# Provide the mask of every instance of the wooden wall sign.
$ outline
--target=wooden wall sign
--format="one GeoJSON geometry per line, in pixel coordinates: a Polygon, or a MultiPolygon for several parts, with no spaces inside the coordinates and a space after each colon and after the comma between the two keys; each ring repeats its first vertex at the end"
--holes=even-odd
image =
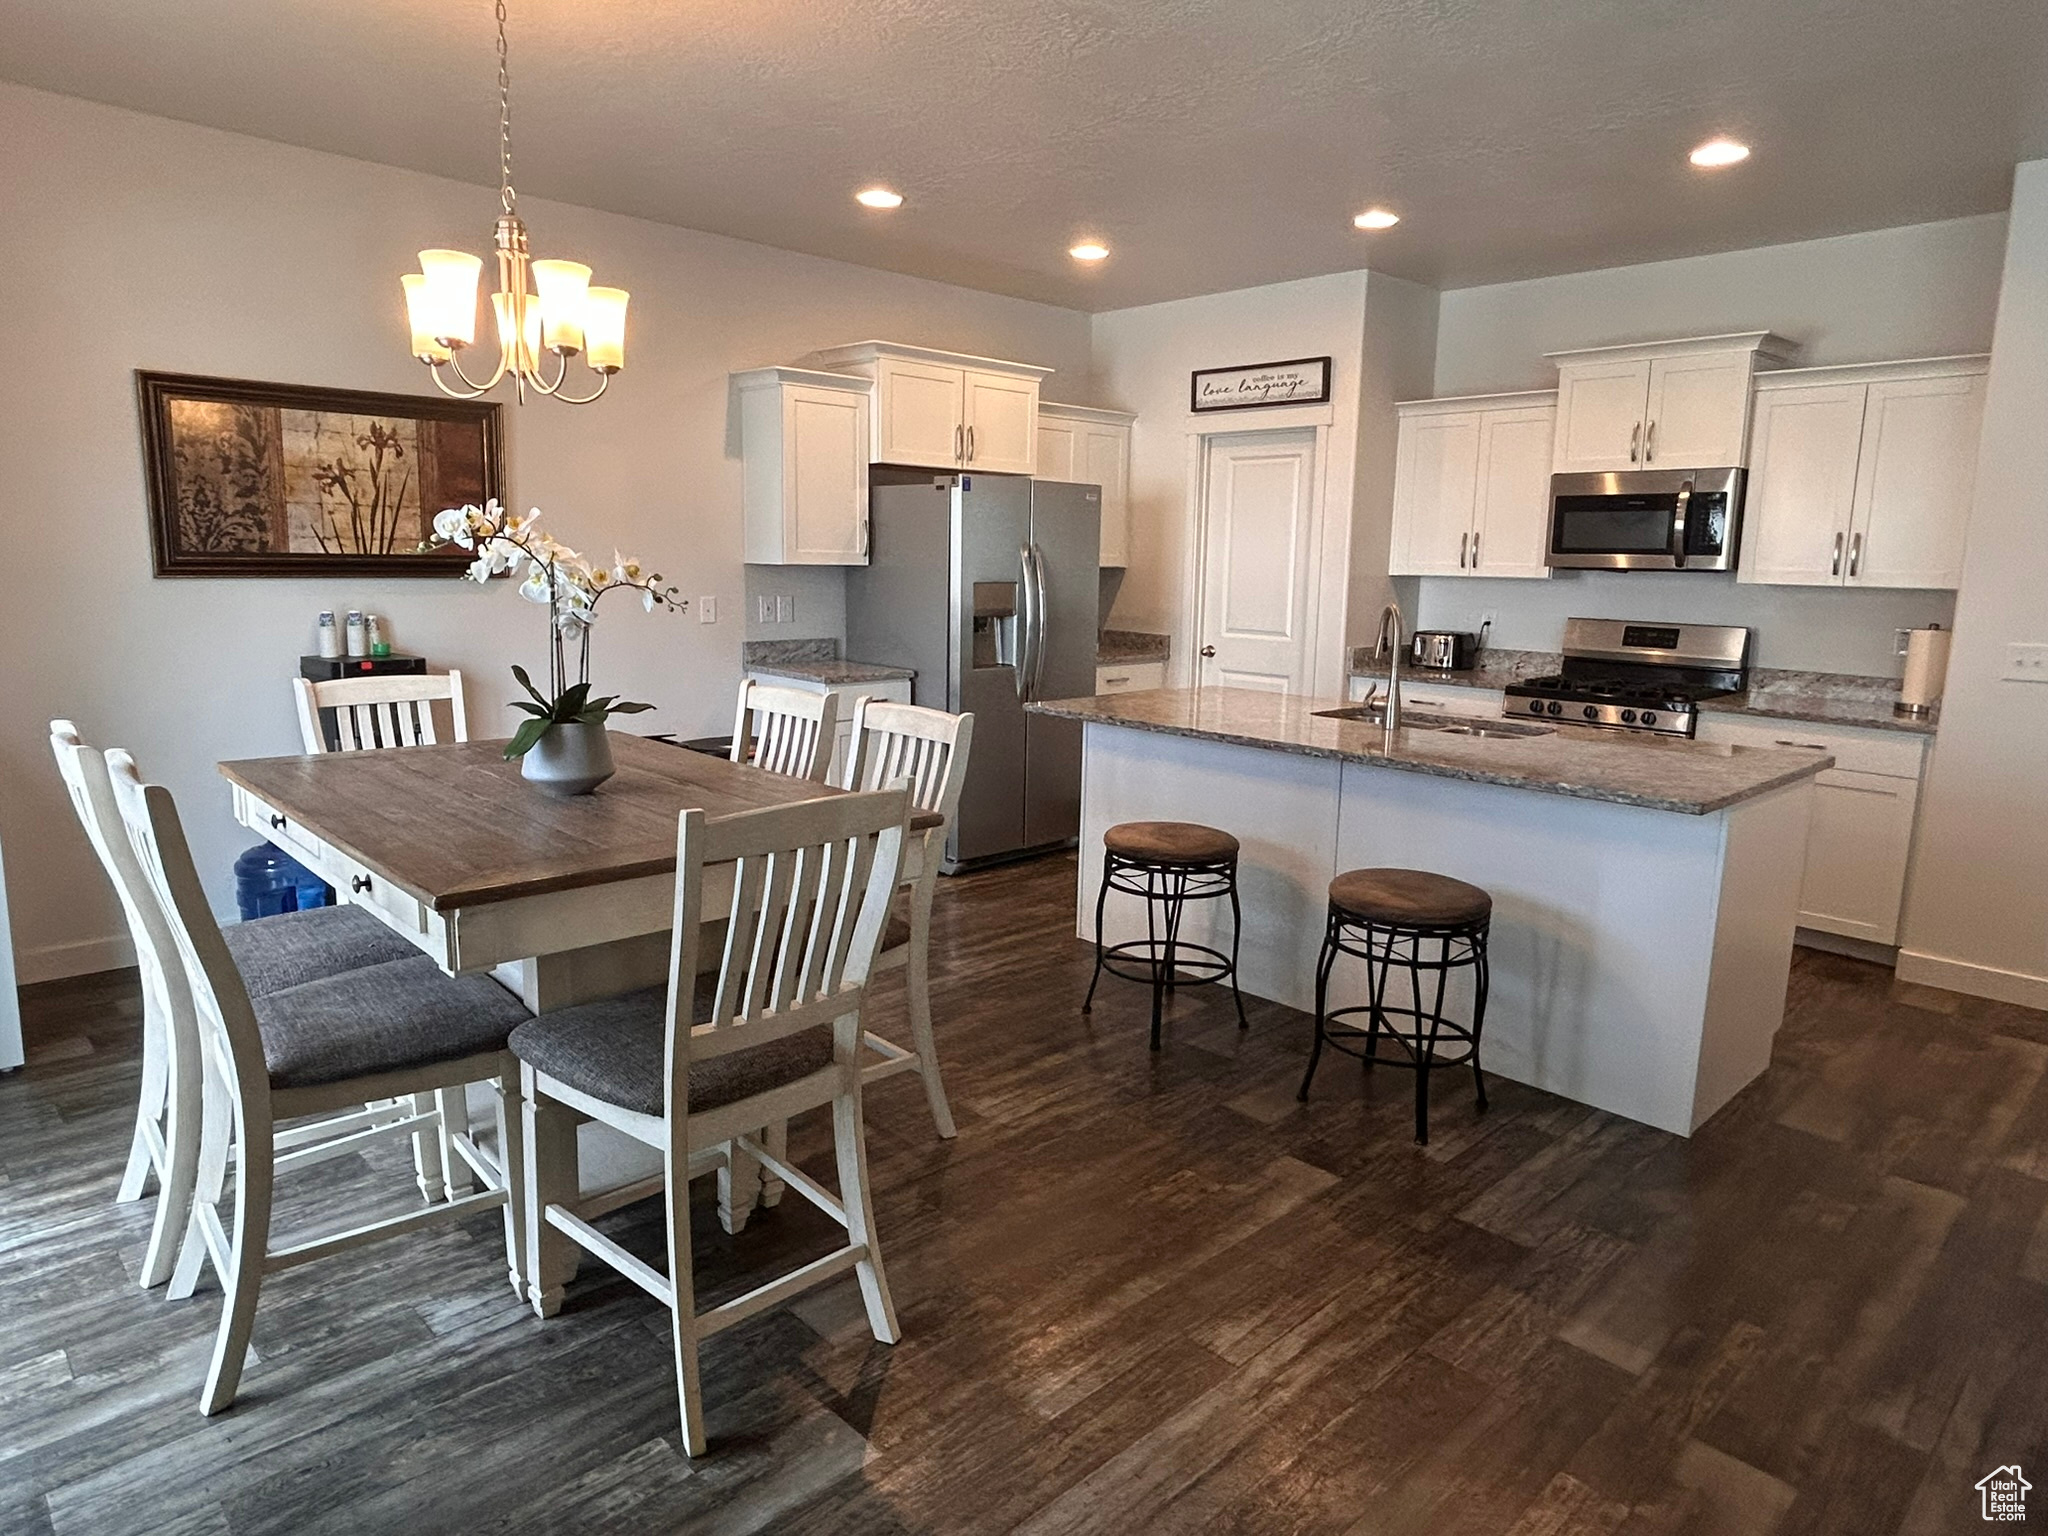
{"type": "Polygon", "coordinates": [[[1325,403],[1330,399],[1332,357],[1324,356],[1229,368],[1194,371],[1191,376],[1190,410],[1196,413],[1268,407],[1325,403]]]}

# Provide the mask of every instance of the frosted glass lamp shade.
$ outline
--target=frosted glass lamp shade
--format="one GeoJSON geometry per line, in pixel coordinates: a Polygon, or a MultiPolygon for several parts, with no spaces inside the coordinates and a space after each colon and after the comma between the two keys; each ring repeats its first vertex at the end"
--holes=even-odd
{"type": "Polygon", "coordinates": [[[538,290],[543,345],[566,354],[581,350],[584,344],[584,318],[592,268],[581,263],[563,260],[537,260],[532,263],[532,271],[538,290]]]}
{"type": "Polygon", "coordinates": [[[594,286],[588,288],[584,316],[587,365],[600,372],[611,373],[623,369],[626,312],[629,296],[624,289],[594,286]]]}
{"type": "Polygon", "coordinates": [[[431,337],[464,345],[474,342],[478,291],[482,259],[461,251],[432,249],[420,251],[423,311],[415,316],[429,324],[431,337]]]}
{"type": "Polygon", "coordinates": [[[420,273],[403,274],[401,280],[405,294],[413,355],[425,363],[446,363],[452,356],[450,349],[440,343],[436,337],[431,316],[431,305],[426,292],[427,279],[420,273]]]}

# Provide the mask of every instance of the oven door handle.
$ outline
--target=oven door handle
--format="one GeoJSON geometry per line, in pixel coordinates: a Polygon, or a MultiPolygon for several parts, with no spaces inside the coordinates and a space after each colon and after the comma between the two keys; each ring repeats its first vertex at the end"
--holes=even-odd
{"type": "Polygon", "coordinates": [[[1676,498],[1672,526],[1670,552],[1674,569],[1684,569],[1686,560],[1686,544],[1689,504],[1693,489],[1693,482],[1687,479],[1681,485],[1676,498]]]}

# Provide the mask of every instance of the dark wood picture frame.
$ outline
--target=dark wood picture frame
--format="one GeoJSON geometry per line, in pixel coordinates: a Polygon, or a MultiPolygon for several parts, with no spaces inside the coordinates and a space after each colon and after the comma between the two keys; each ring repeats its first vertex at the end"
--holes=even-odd
{"type": "Polygon", "coordinates": [[[447,577],[473,558],[460,548],[421,553],[417,547],[442,507],[504,498],[500,404],[137,370],[136,375],[156,577],[362,574],[447,577]],[[329,460],[287,467],[286,412],[368,418],[369,427],[352,437],[343,428],[342,451],[329,460]],[[227,407],[203,427],[173,419],[195,407],[227,407]],[[295,528],[293,518],[317,502],[319,517],[295,528]],[[333,539],[333,548],[304,548],[307,533],[323,544],[333,539]]]}
{"type": "Polygon", "coordinates": [[[1192,371],[1190,378],[1189,409],[1192,414],[1324,404],[1331,400],[1333,356],[1286,359],[1263,363],[1192,371]],[[1263,401],[1204,401],[1200,393],[1203,378],[1221,375],[1257,373],[1262,370],[1318,366],[1321,374],[1320,387],[1315,395],[1263,401]]]}

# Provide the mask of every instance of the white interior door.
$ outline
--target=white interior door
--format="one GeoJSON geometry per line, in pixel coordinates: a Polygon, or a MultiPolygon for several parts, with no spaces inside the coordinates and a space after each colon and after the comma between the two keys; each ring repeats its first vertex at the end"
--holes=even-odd
{"type": "Polygon", "coordinates": [[[1198,680],[1204,685],[1303,693],[1308,674],[1316,432],[1309,429],[1218,436],[1205,439],[1201,513],[1202,547],[1201,615],[1197,628],[1198,680]]]}

